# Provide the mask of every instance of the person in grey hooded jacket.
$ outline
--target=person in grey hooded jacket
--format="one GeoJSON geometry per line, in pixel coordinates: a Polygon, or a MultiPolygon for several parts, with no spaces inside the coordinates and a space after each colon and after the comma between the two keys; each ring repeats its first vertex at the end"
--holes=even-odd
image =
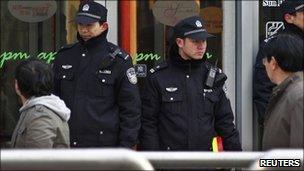
{"type": "Polygon", "coordinates": [[[17,67],[15,71],[15,91],[20,98],[23,105],[19,110],[21,114],[13,134],[11,142],[11,146],[14,148],[69,148],[70,141],[69,138],[69,129],[67,121],[70,119],[70,111],[62,100],[58,97],[52,94],[51,94],[53,86],[53,72],[49,65],[37,59],[28,59],[21,62],[17,67]]]}

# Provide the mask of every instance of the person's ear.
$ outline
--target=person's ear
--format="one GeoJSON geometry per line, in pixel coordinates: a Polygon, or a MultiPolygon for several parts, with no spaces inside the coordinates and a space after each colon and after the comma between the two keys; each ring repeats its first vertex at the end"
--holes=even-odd
{"type": "Polygon", "coordinates": [[[284,15],[284,18],[287,23],[292,24],[293,24],[294,18],[294,16],[290,14],[289,15],[288,13],[284,15]]]}
{"type": "Polygon", "coordinates": [[[176,38],[176,43],[179,48],[182,48],[184,45],[184,40],[180,38],[176,38]]]}
{"type": "Polygon", "coordinates": [[[271,64],[271,69],[274,70],[278,68],[279,67],[277,62],[275,58],[273,57],[271,57],[270,66],[271,64]]]}
{"type": "Polygon", "coordinates": [[[21,94],[18,84],[18,82],[15,78],[14,83],[15,91],[18,96],[21,96],[21,94]]]}
{"type": "Polygon", "coordinates": [[[104,31],[108,29],[108,23],[107,22],[103,22],[101,25],[102,29],[102,31],[104,31]]]}

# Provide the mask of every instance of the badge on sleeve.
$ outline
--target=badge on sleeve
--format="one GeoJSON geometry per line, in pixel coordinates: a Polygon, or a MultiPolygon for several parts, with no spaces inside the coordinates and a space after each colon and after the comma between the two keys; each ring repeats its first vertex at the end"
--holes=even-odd
{"type": "Polygon", "coordinates": [[[130,83],[135,84],[137,83],[137,79],[135,70],[132,66],[131,68],[129,68],[126,72],[127,77],[130,83]]]}

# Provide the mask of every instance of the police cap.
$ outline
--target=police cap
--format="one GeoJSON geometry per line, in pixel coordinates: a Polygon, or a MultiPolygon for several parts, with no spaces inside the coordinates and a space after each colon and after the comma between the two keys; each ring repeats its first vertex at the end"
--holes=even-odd
{"type": "Polygon", "coordinates": [[[80,3],[79,9],[75,18],[75,22],[77,23],[84,24],[88,24],[96,22],[103,22],[107,21],[107,9],[102,5],[92,0],[90,1],[86,1],[81,4],[80,3]]]}
{"type": "Polygon", "coordinates": [[[283,1],[283,2],[280,7],[281,7],[282,14],[283,16],[288,13],[289,14],[291,14],[298,11],[303,11],[304,9],[304,1],[302,0],[287,0],[283,1]]]}
{"type": "Polygon", "coordinates": [[[209,34],[206,29],[203,21],[201,17],[197,16],[193,16],[184,19],[180,21],[173,27],[175,38],[190,38],[196,40],[205,40],[209,37],[213,37],[213,35],[209,34]]]}

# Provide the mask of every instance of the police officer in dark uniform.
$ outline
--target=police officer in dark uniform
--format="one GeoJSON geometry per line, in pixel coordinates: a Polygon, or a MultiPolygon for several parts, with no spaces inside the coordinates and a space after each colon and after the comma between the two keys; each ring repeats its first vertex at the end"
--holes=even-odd
{"type": "Polygon", "coordinates": [[[55,94],[60,96],[71,110],[71,118],[69,123],[70,129],[71,147],[134,147],[138,142],[138,132],[140,128],[140,121],[141,105],[139,93],[137,85],[137,78],[132,63],[131,57],[115,45],[107,41],[108,24],[107,23],[107,9],[100,4],[93,1],[87,1],[79,6],[79,10],[75,19],[77,25],[78,33],[77,37],[79,42],[64,47],[59,51],[55,60],[53,68],[55,73],[55,94]]]}
{"type": "MultiPolygon", "coordinates": [[[[254,68],[254,78],[253,83],[254,81],[253,87],[254,89],[253,96],[256,112],[258,114],[259,130],[261,136],[263,133],[263,126],[265,115],[265,111],[270,97],[273,89],[275,85],[269,79],[266,72],[265,67],[263,64],[262,59],[266,56],[267,52],[265,52],[265,46],[270,39],[278,34],[284,33],[287,34],[293,34],[300,37],[304,41],[304,0],[284,0],[280,7],[280,10],[285,29],[267,39],[265,39],[263,43],[261,43],[258,54],[257,53],[256,62],[254,68]]],[[[259,145],[261,148],[261,138],[260,136],[259,145]]]]}
{"type": "Polygon", "coordinates": [[[210,151],[213,137],[218,136],[222,137],[224,150],[241,150],[238,133],[233,122],[234,118],[232,110],[223,88],[226,76],[215,67],[205,64],[202,59],[205,52],[207,44],[206,39],[211,36],[206,30],[203,22],[201,18],[197,16],[193,16],[182,20],[174,26],[174,42],[170,49],[168,59],[159,65],[150,70],[150,73],[142,95],[143,108],[142,119],[142,127],[140,135],[140,146],[141,150],[151,150],[194,151],[210,151]]]}

